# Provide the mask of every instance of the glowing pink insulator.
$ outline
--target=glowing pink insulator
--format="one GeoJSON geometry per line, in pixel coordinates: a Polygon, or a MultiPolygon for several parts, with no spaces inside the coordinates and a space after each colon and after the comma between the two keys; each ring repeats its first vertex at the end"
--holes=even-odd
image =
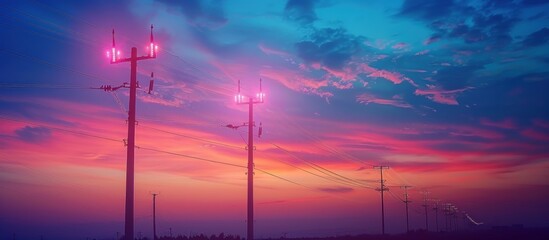
{"type": "Polygon", "coordinates": [[[112,62],[115,62],[117,57],[116,58],[116,53],[117,53],[115,48],[113,46],[112,51],[112,62]]]}
{"type": "Polygon", "coordinates": [[[150,43],[150,56],[153,57],[155,56],[154,48],[154,44],[152,43],[150,43]]]}
{"type": "Polygon", "coordinates": [[[260,102],[263,102],[264,100],[264,93],[261,92],[256,94],[257,98],[260,102]]]}

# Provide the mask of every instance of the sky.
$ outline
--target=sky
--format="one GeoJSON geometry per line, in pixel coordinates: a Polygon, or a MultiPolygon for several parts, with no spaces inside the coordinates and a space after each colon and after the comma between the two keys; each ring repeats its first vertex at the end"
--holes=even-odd
{"type": "MultiPolygon", "coordinates": [[[[386,231],[393,234],[406,232],[404,186],[409,185],[411,229],[426,228],[423,204],[427,204],[429,229],[436,227],[435,203],[452,205],[486,227],[519,224],[529,227],[549,227],[549,94],[549,4],[544,0],[484,1],[449,0],[357,1],[347,0],[229,1],[38,1],[25,0],[0,2],[0,73],[0,213],[0,239],[113,239],[124,231],[124,217],[128,92],[127,87],[108,92],[96,88],[106,85],[120,86],[129,81],[129,63],[111,64],[105,53],[112,48],[112,29],[122,57],[129,57],[131,48],[136,47],[139,56],[146,55],[150,39],[150,25],[154,24],[154,41],[159,47],[157,59],[138,61],[137,118],[135,160],[135,236],[152,236],[152,193],[157,193],[157,235],[226,233],[246,236],[246,200],[247,128],[230,129],[226,124],[241,125],[248,120],[248,106],[234,103],[240,81],[242,95],[255,96],[261,78],[265,102],[254,105],[255,237],[329,236],[346,234],[381,233],[380,171],[373,166],[390,166],[382,172],[389,191],[384,193],[386,231]],[[154,71],[154,89],[150,94],[146,91],[154,71]]],[[[439,228],[444,229],[444,216],[439,212],[439,228]]]]}

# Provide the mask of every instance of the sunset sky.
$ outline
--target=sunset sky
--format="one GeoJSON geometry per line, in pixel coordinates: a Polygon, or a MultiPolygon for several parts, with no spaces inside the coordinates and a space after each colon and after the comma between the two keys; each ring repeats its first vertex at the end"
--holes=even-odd
{"type": "MultiPolygon", "coordinates": [[[[262,78],[265,103],[255,105],[255,237],[324,236],[381,232],[379,172],[372,167],[379,164],[391,167],[383,173],[390,190],[385,194],[386,230],[390,233],[405,233],[404,185],[410,185],[410,224],[412,229],[425,228],[422,191],[428,192],[430,230],[435,228],[435,212],[431,209],[435,201],[452,204],[487,226],[522,224],[527,227],[549,227],[549,4],[544,0],[484,1],[445,0],[363,1],[359,0],[219,1],[131,1],[7,1],[0,2],[0,193],[0,239],[38,239],[111,239],[124,232],[125,184],[128,88],[107,92],[96,89],[102,85],[119,86],[129,81],[129,63],[111,64],[105,53],[112,47],[112,28],[116,30],[116,47],[128,58],[132,47],[137,47],[139,56],[146,55],[151,23],[159,49],[158,58],[138,62],[137,118],[135,160],[135,236],[152,236],[152,192],[160,193],[157,197],[157,235],[182,234],[246,234],[246,200],[247,128],[229,129],[226,124],[240,125],[248,119],[248,106],[233,103],[239,79],[244,95],[256,95],[262,78]],[[146,94],[151,71],[155,76],[154,92],[146,94]],[[259,121],[264,129],[260,138],[257,134],[259,121]]],[[[439,212],[439,225],[444,228],[444,216],[439,212]]]]}

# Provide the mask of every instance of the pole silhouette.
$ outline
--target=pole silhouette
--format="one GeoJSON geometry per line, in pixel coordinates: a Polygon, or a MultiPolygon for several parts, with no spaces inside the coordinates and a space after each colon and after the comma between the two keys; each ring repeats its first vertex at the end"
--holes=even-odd
{"type": "MultiPolygon", "coordinates": [[[[113,42],[112,51],[107,51],[107,55],[110,59],[112,64],[126,62],[130,62],[130,82],[129,87],[130,91],[128,115],[128,128],[127,151],[126,182],[125,211],[125,234],[124,236],[126,240],[134,240],[134,160],[135,138],[136,112],[136,99],[137,79],[137,61],[156,58],[158,47],[154,44],[153,37],[153,27],[151,24],[150,47],[149,55],[138,57],[137,54],[137,47],[131,47],[131,58],[120,58],[120,53],[115,47],[114,28],[112,32],[113,36],[113,42]]],[[[112,91],[113,89],[109,86],[102,89],[106,91],[112,91]]]]}
{"type": "Polygon", "coordinates": [[[256,94],[256,97],[248,97],[248,101],[246,101],[244,96],[240,94],[240,81],[238,81],[238,93],[235,97],[235,102],[238,104],[247,104],[249,113],[247,127],[248,125],[248,142],[247,147],[248,153],[247,176],[248,183],[247,194],[247,240],[254,240],[254,206],[253,201],[254,197],[253,192],[253,174],[254,176],[253,167],[254,169],[253,154],[254,147],[253,144],[253,127],[255,126],[253,114],[253,105],[256,104],[263,103],[265,95],[262,91],[262,81],[260,78],[260,93],[256,94]]]}
{"type": "Polygon", "coordinates": [[[449,226],[448,221],[450,213],[450,208],[451,204],[450,203],[446,203],[444,206],[445,223],[445,228],[447,233],[449,231],[449,227],[447,226],[449,226]]]}
{"type": "Polygon", "coordinates": [[[406,209],[406,225],[407,233],[409,233],[409,212],[408,203],[412,202],[408,199],[409,195],[408,192],[408,188],[411,188],[411,186],[405,185],[403,186],[400,187],[403,188],[404,188],[405,192],[404,197],[405,195],[405,200],[403,202],[405,203],[406,209]]]}
{"type": "Polygon", "coordinates": [[[424,207],[425,211],[425,225],[427,233],[429,231],[428,224],[428,212],[427,195],[430,193],[426,191],[423,192],[424,198],[424,204],[422,206],[424,207]]]}
{"type": "Polygon", "coordinates": [[[439,232],[439,223],[438,216],[439,204],[440,200],[436,199],[435,202],[435,204],[433,208],[435,211],[436,227],[436,232],[439,232]]]}
{"type": "Polygon", "coordinates": [[[253,160],[253,147],[254,149],[253,140],[253,123],[254,125],[253,116],[253,99],[249,98],[249,108],[248,131],[248,154],[247,177],[248,182],[247,205],[248,210],[247,215],[247,240],[254,240],[254,215],[253,196],[254,198],[253,191],[253,176],[254,174],[253,169],[254,165],[253,160]]]}
{"type": "Polygon", "coordinates": [[[153,199],[153,240],[155,240],[157,239],[156,228],[156,196],[160,194],[157,193],[152,193],[153,199]]]}
{"type": "Polygon", "coordinates": [[[376,189],[376,190],[381,192],[381,206],[382,224],[382,235],[385,235],[385,230],[384,211],[384,191],[386,191],[389,189],[385,187],[383,176],[383,170],[390,168],[387,166],[373,166],[374,169],[379,169],[380,171],[380,179],[381,177],[380,184],[380,188],[376,189]]]}

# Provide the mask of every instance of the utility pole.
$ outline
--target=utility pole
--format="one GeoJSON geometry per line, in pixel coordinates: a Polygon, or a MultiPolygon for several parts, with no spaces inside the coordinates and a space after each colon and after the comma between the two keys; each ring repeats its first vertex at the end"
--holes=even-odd
{"type": "Polygon", "coordinates": [[[424,198],[424,204],[422,206],[424,207],[425,211],[425,223],[427,233],[429,231],[428,226],[428,207],[429,205],[427,203],[427,195],[430,193],[426,191],[423,192],[424,198]]]}
{"type": "MultiPolygon", "coordinates": [[[[137,61],[156,58],[158,47],[154,42],[153,35],[153,27],[151,24],[150,45],[148,51],[148,55],[137,57],[137,47],[131,47],[131,58],[120,58],[120,51],[117,50],[115,45],[114,28],[112,32],[113,36],[112,48],[111,51],[107,51],[107,55],[110,59],[112,64],[126,62],[130,62],[131,67],[129,88],[130,88],[128,119],[128,129],[127,152],[126,184],[125,213],[125,240],[134,240],[134,155],[135,141],[136,109],[136,90],[138,86],[137,79],[137,61]]],[[[108,86],[102,87],[106,91],[113,89],[108,86]]],[[[126,87],[125,83],[123,86],[126,87]]]]}
{"type": "Polygon", "coordinates": [[[450,214],[450,209],[451,205],[450,203],[446,203],[445,206],[444,210],[445,216],[445,224],[446,232],[450,231],[449,230],[448,226],[449,226],[448,222],[450,214]]]}
{"type": "Polygon", "coordinates": [[[381,205],[382,223],[382,235],[385,235],[384,213],[384,191],[390,190],[389,189],[385,187],[383,176],[383,170],[385,169],[389,169],[389,167],[380,165],[381,166],[373,166],[374,169],[379,169],[380,171],[380,176],[381,180],[380,181],[380,188],[376,189],[376,190],[381,192],[381,205]]]}
{"type": "Polygon", "coordinates": [[[405,185],[403,186],[400,187],[405,189],[405,194],[404,192],[405,200],[402,202],[404,202],[406,207],[406,225],[407,233],[409,233],[409,214],[408,203],[412,202],[408,199],[409,195],[408,192],[408,188],[411,188],[411,186],[405,185]]]}
{"type": "Polygon", "coordinates": [[[151,194],[153,197],[153,240],[155,240],[157,239],[156,228],[156,196],[160,194],[158,193],[151,193],[151,194]]]}
{"type": "Polygon", "coordinates": [[[246,97],[240,94],[240,79],[238,82],[238,93],[235,97],[235,102],[238,104],[248,104],[249,111],[248,128],[248,142],[247,146],[248,154],[247,177],[248,182],[247,197],[247,240],[254,240],[254,215],[253,192],[253,170],[254,166],[253,159],[253,152],[254,148],[253,141],[253,129],[254,125],[253,110],[253,105],[256,104],[263,103],[264,101],[265,95],[262,91],[262,81],[260,78],[260,92],[256,94],[256,97],[248,96],[248,101],[244,101],[246,97]]]}
{"type": "Polygon", "coordinates": [[[435,199],[434,201],[435,203],[433,209],[434,210],[435,210],[436,227],[436,232],[439,232],[439,227],[438,214],[439,204],[440,200],[439,199],[435,199]]]}
{"type": "Polygon", "coordinates": [[[456,232],[459,231],[459,209],[456,207],[454,207],[454,211],[453,215],[455,224],[455,230],[456,232]]]}

